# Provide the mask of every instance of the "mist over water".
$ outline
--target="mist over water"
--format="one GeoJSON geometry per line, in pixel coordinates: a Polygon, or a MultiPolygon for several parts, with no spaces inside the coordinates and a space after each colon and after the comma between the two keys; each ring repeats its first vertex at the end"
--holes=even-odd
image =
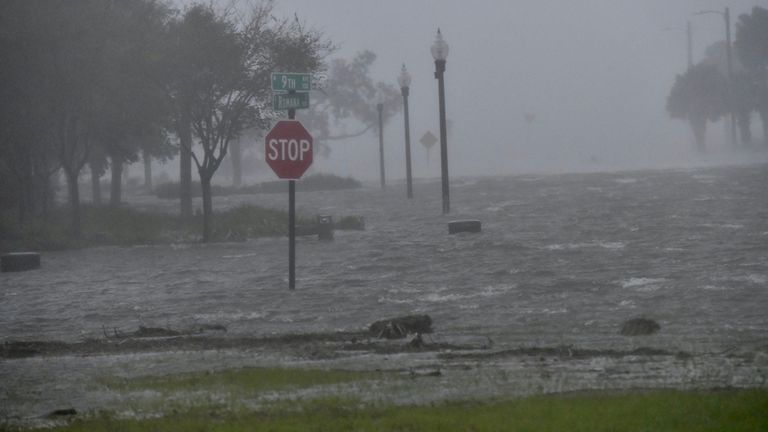
{"type": "MultiPolygon", "coordinates": [[[[438,134],[437,87],[429,48],[439,26],[450,47],[445,76],[450,172],[458,175],[509,174],[536,172],[595,171],[680,166],[718,161],[734,161],[721,122],[709,124],[709,155],[697,155],[687,123],[669,119],[664,106],[675,76],[686,69],[686,20],[692,21],[694,62],[702,60],[705,48],[724,37],[722,17],[715,15],[692,16],[700,10],[720,10],[730,5],[733,20],[760,2],[688,1],[653,1],[637,2],[585,1],[575,6],[560,2],[520,2],[486,1],[471,5],[463,2],[422,1],[413,3],[327,2],[292,0],[279,3],[280,10],[300,15],[339,42],[339,49],[332,57],[348,57],[366,48],[378,54],[371,73],[375,79],[395,85],[401,63],[405,63],[413,78],[410,88],[411,133],[414,144],[414,176],[434,177],[439,175],[439,149],[433,148],[428,162],[426,150],[416,141],[427,131],[438,134]],[[529,123],[524,119],[528,112],[536,117],[529,123]]],[[[328,159],[318,161],[316,169],[375,180],[377,169],[377,135],[373,133],[355,139],[330,143],[333,151],[328,159]]],[[[384,126],[386,170],[392,178],[404,178],[403,122],[401,113],[384,126]]]]}
{"type": "MultiPolygon", "coordinates": [[[[707,47],[725,38],[721,15],[693,15],[702,10],[720,11],[730,6],[733,32],[739,15],[762,3],[757,1],[689,0],[671,2],[658,0],[640,2],[592,0],[573,5],[557,1],[483,1],[477,4],[431,0],[404,2],[283,0],[276,3],[276,13],[295,17],[321,31],[338,47],[328,58],[350,59],[362,50],[370,50],[378,57],[369,70],[372,79],[395,86],[402,63],[412,75],[409,102],[414,177],[433,178],[440,176],[439,145],[428,151],[417,141],[428,131],[439,136],[437,83],[430,48],[438,26],[450,46],[445,75],[450,173],[456,176],[538,173],[589,172],[710,165],[767,159],[764,151],[735,149],[728,145],[723,121],[709,123],[707,153],[697,153],[687,122],[670,119],[664,105],[676,76],[686,70],[686,21],[691,21],[693,62],[702,61],[707,47]]],[[[378,178],[378,136],[375,129],[357,138],[326,142],[331,154],[317,157],[310,172],[329,172],[371,181],[378,178]]],[[[404,125],[401,111],[384,124],[384,156],[388,179],[405,179],[404,125]]],[[[267,167],[247,172],[252,181],[273,178],[267,167]]],[[[761,143],[760,123],[755,115],[753,123],[754,143],[761,143]]],[[[262,159],[263,142],[253,138],[253,154],[262,159]]],[[[346,132],[358,130],[360,126],[353,121],[339,129],[346,132]]],[[[215,181],[227,183],[226,174],[220,173],[215,181]]],[[[160,168],[175,173],[176,163],[160,168]]],[[[177,0],[181,8],[192,2],[177,0]]]]}

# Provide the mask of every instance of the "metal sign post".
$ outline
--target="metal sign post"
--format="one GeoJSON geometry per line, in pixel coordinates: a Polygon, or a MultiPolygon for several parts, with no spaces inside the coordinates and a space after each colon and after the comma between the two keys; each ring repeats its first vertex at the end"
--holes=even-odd
{"type": "Polygon", "coordinates": [[[420,143],[424,146],[427,151],[427,164],[429,164],[429,157],[431,148],[438,142],[437,138],[429,130],[420,138],[420,143]]]}
{"type": "MultiPolygon", "coordinates": [[[[289,246],[289,290],[295,290],[295,283],[296,275],[295,266],[296,256],[295,239],[296,235],[295,230],[295,186],[296,181],[292,178],[289,182],[289,203],[288,216],[289,246]]],[[[289,120],[295,120],[295,109],[292,108],[288,110],[288,116],[289,120]]]]}
{"type": "Polygon", "coordinates": [[[296,235],[295,226],[295,201],[296,179],[300,178],[313,161],[313,139],[307,130],[295,118],[296,109],[309,109],[309,91],[311,87],[310,74],[302,73],[279,73],[272,73],[271,80],[273,93],[273,110],[288,110],[288,121],[279,121],[265,137],[265,159],[267,163],[280,178],[288,180],[289,184],[288,226],[289,248],[289,289],[294,291],[296,275],[295,267],[296,255],[295,239],[296,235]]]}

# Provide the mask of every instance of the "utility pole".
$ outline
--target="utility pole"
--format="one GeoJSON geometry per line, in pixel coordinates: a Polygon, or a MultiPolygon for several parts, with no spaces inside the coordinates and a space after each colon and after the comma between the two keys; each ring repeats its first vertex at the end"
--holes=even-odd
{"type": "Polygon", "coordinates": [[[726,51],[729,94],[730,98],[728,104],[730,111],[730,134],[731,144],[738,147],[737,126],[734,102],[734,93],[735,82],[733,73],[732,54],[732,47],[730,25],[730,15],[729,8],[726,6],[724,15],[726,31],[726,51]]]}
{"type": "Polygon", "coordinates": [[[687,65],[690,70],[693,65],[693,49],[692,34],[692,30],[690,20],[688,20],[686,28],[687,40],[687,65]]]}
{"type": "Polygon", "coordinates": [[[693,15],[714,14],[718,14],[723,16],[725,24],[726,42],[727,82],[729,99],[727,103],[730,114],[730,121],[725,119],[726,129],[729,129],[727,135],[730,140],[731,147],[736,147],[738,144],[736,124],[736,117],[734,103],[734,82],[732,56],[732,48],[730,24],[730,12],[728,7],[725,7],[724,12],[713,10],[706,10],[697,12],[693,15]]]}

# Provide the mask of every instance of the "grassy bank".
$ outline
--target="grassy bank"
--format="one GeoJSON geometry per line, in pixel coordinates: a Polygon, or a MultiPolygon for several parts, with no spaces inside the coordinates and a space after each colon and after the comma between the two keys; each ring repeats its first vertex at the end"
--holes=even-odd
{"type": "MultiPolygon", "coordinates": [[[[768,390],[659,391],[599,392],[539,396],[523,399],[449,402],[427,406],[399,406],[363,402],[336,396],[309,396],[287,399],[266,398],[255,408],[242,404],[242,400],[280,390],[293,390],[373,380],[408,379],[384,372],[361,372],[275,368],[249,368],[160,377],[145,377],[126,380],[106,378],[99,384],[119,392],[157,392],[159,402],[149,404],[150,419],[125,419],[108,412],[77,417],[66,425],[46,430],[61,431],[335,431],[762,431],[768,430],[768,390]],[[179,406],[178,395],[207,394],[206,396],[179,406]]],[[[131,411],[141,414],[142,410],[132,407],[131,411]]]]}
{"type": "MultiPolygon", "coordinates": [[[[70,233],[70,216],[66,207],[56,208],[46,221],[36,219],[20,227],[11,217],[0,217],[0,251],[21,250],[56,250],[108,245],[126,246],[144,244],[162,244],[178,242],[192,242],[201,239],[202,215],[197,215],[187,222],[176,215],[140,211],[124,206],[118,207],[82,205],[82,233],[79,239],[73,238],[70,233]]],[[[244,205],[224,211],[214,213],[214,241],[235,241],[258,237],[284,235],[287,231],[287,214],[282,211],[262,208],[250,205],[244,205]]]]}
{"type": "MultiPolygon", "coordinates": [[[[326,191],[358,189],[363,185],[356,179],[349,177],[341,177],[330,174],[313,174],[304,177],[296,182],[296,188],[298,192],[326,191]]],[[[214,196],[222,196],[263,193],[288,193],[288,182],[284,180],[279,180],[238,187],[217,185],[212,185],[212,192],[214,196]]],[[[180,187],[178,182],[162,183],[154,188],[154,194],[160,199],[178,199],[180,194],[180,187]]],[[[201,196],[200,182],[193,182],[191,190],[193,198],[201,196]]]]}

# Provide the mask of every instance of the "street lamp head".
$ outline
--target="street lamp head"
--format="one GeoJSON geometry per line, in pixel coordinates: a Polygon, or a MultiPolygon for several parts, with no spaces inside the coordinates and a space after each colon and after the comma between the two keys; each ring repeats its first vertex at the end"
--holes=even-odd
{"type": "Polygon", "coordinates": [[[431,47],[431,53],[433,57],[436,61],[445,61],[448,55],[449,51],[449,47],[447,43],[444,39],[439,28],[434,42],[431,47]]]}
{"type": "Polygon", "coordinates": [[[702,11],[695,12],[693,15],[695,16],[709,14],[714,14],[725,15],[725,13],[720,11],[714,10],[700,10],[702,11]]]}
{"type": "Polygon", "coordinates": [[[403,64],[402,67],[401,72],[398,78],[398,82],[401,88],[408,88],[410,85],[411,81],[411,77],[406,68],[405,64],[403,64]]]}

